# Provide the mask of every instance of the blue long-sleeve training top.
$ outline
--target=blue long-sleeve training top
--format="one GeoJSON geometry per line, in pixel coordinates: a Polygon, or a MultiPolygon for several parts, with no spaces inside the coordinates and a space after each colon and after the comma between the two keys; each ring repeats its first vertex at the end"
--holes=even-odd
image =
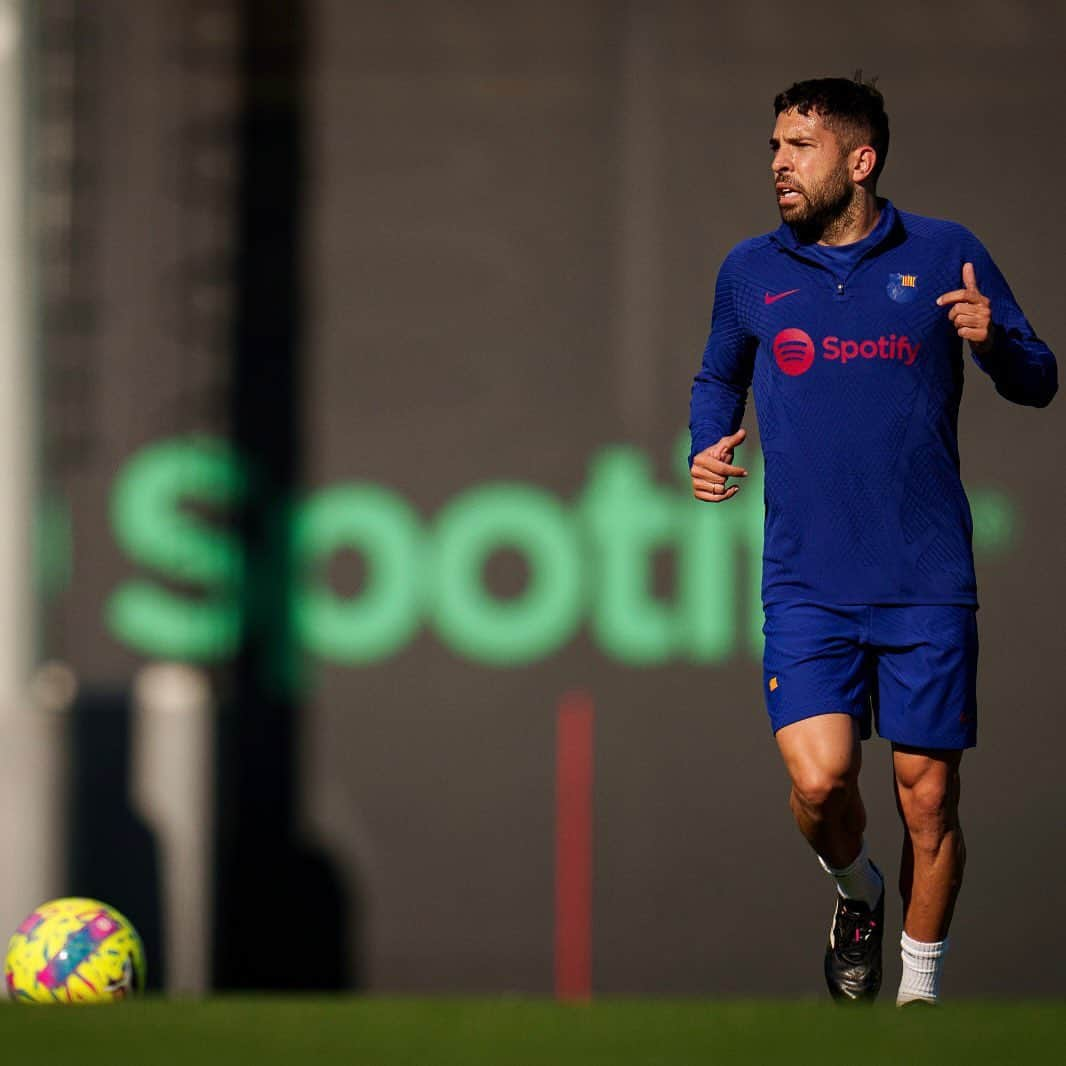
{"type": "Polygon", "coordinates": [[[804,601],[829,604],[976,604],[971,515],[960,476],[957,423],[963,384],[963,344],[937,296],[963,287],[962,264],[973,262],[979,291],[991,300],[994,349],[974,359],[1009,401],[1044,407],[1058,389],[1055,356],[1033,331],[986,249],[964,226],[899,211],[884,200],[875,230],[860,243],[839,249],[801,243],[789,226],[741,243],[725,258],[717,281],[710,334],[691,396],[692,456],[737,430],[743,418],[748,388],[753,387],[765,463],[764,603],[804,601]]]}

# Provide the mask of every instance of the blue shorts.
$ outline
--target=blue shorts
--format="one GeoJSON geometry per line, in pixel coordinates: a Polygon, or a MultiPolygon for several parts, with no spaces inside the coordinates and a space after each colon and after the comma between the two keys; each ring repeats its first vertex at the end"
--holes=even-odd
{"type": "Polygon", "coordinates": [[[976,673],[978,654],[976,607],[936,605],[870,606],[821,606],[803,602],[767,606],[765,624],[764,693],[774,732],[797,721],[826,713],[846,713],[859,720],[862,739],[869,739],[872,720],[880,737],[908,746],[962,750],[976,745],[976,673]]]}

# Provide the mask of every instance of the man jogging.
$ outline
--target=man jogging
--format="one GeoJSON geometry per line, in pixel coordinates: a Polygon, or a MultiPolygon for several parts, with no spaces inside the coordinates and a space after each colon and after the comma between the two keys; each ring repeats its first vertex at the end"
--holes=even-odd
{"type": "Polygon", "coordinates": [[[896,1003],[936,1003],[951,917],[963,874],[965,851],[958,813],[961,752],[976,743],[977,604],[969,508],[960,478],[957,430],[966,345],[1004,398],[1043,408],[1058,388],[1055,357],[1030,326],[988,252],[965,227],[900,211],[875,193],[890,139],[881,93],[858,80],[828,78],[799,82],[775,99],[771,167],[782,224],[775,232],[743,242],[727,255],[717,281],[710,335],[691,395],[693,494],[707,503],[724,503],[739,491],[746,471],[734,463],[749,386],[754,392],[765,459],[764,694],[774,732],[792,784],[790,804],[799,828],[836,884],[838,897],[824,963],[828,989],[838,1001],[873,1000],[881,985],[884,881],[864,847],[865,812],[858,785],[862,740],[877,732],[892,743],[896,798],[904,829],[899,885],[903,900],[902,977],[896,1003]]]}

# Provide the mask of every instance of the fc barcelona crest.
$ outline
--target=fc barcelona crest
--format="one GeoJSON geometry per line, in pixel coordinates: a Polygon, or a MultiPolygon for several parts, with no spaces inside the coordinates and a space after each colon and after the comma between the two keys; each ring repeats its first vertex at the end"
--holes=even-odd
{"type": "Polygon", "coordinates": [[[893,300],[900,303],[908,303],[913,301],[917,295],[917,275],[901,273],[892,273],[888,275],[887,294],[893,300]]]}

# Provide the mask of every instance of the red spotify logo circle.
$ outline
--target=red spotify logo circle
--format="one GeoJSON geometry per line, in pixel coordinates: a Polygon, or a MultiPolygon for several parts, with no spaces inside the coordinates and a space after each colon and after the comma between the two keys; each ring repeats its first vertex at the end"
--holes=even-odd
{"type": "Polygon", "coordinates": [[[809,369],[814,361],[815,349],[813,340],[805,331],[795,328],[788,328],[779,332],[773,340],[773,351],[776,362],[782,371],[791,376],[801,375],[809,369]]]}

